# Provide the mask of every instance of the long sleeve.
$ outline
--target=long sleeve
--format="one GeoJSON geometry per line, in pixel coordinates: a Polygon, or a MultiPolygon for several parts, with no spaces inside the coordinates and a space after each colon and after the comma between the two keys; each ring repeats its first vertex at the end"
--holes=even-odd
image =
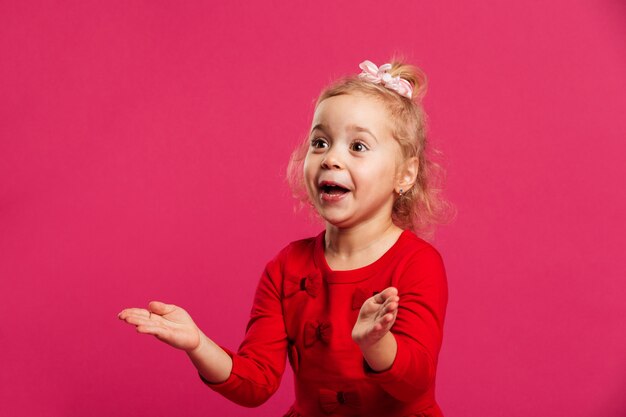
{"type": "Polygon", "coordinates": [[[427,391],[434,383],[437,360],[443,337],[443,327],[448,295],[446,275],[441,256],[432,246],[425,246],[407,260],[394,285],[398,288],[400,300],[397,318],[391,330],[397,342],[397,354],[391,368],[383,372],[373,372],[365,365],[368,378],[379,383],[381,388],[400,401],[410,401],[427,391]]]}
{"type": "Polygon", "coordinates": [[[234,361],[231,375],[224,383],[206,385],[239,405],[251,407],[261,405],[277,390],[283,373],[288,352],[294,372],[295,401],[288,415],[320,417],[332,414],[357,414],[364,417],[421,415],[432,417],[443,417],[434,397],[434,383],[448,293],[445,270],[440,256],[434,247],[406,230],[391,249],[374,263],[354,270],[332,271],[324,258],[324,232],[313,238],[293,242],[268,263],[258,285],[245,338],[237,352],[227,351],[234,361]],[[363,371],[363,360],[358,347],[351,338],[351,330],[364,300],[390,285],[399,289],[400,305],[396,320],[391,330],[398,347],[394,362],[389,370],[379,373],[363,371]]]}
{"type": "Polygon", "coordinates": [[[281,277],[282,273],[280,264],[276,259],[268,263],[257,287],[250,319],[247,326],[245,338],[236,353],[223,348],[233,359],[233,367],[230,376],[226,381],[218,384],[206,383],[210,388],[232,401],[243,406],[252,407],[258,406],[265,402],[278,388],[285,367],[287,340],[280,298],[281,290],[281,277]]]}

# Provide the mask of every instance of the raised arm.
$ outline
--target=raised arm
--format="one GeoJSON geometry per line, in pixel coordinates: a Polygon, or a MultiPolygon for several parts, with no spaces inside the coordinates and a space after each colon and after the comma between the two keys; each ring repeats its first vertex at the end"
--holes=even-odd
{"type": "Polygon", "coordinates": [[[275,260],[268,264],[257,287],[250,319],[247,327],[245,339],[236,353],[215,343],[198,328],[188,313],[180,307],[155,301],[151,302],[147,309],[137,308],[128,308],[119,313],[118,317],[127,323],[135,326],[139,333],[149,334],[174,347],[185,351],[198,371],[201,378],[209,387],[234,402],[247,407],[254,407],[263,403],[277,390],[285,367],[287,339],[282,313],[281,296],[281,272],[279,262],[275,260]]]}
{"type": "Polygon", "coordinates": [[[396,288],[389,288],[366,301],[353,331],[353,338],[362,349],[367,377],[376,382],[391,395],[402,401],[411,400],[431,388],[435,377],[436,366],[443,335],[443,326],[448,295],[445,269],[439,253],[431,246],[418,251],[405,266],[402,274],[395,284],[396,288]]]}
{"type": "Polygon", "coordinates": [[[390,331],[396,320],[399,300],[398,291],[395,287],[388,287],[381,292],[371,297],[364,302],[352,332],[352,337],[361,350],[364,358],[371,370],[378,372],[385,371],[391,367],[395,359],[397,351],[397,344],[394,336],[390,331]]]}
{"type": "Polygon", "coordinates": [[[154,301],[149,303],[148,309],[136,308],[128,308],[119,313],[118,317],[127,323],[135,326],[138,333],[154,335],[158,339],[178,349],[185,351],[193,363],[205,380],[217,383],[227,380],[231,372],[232,361],[229,355],[216,344],[202,333],[191,317],[183,308],[170,304],[154,301]]]}

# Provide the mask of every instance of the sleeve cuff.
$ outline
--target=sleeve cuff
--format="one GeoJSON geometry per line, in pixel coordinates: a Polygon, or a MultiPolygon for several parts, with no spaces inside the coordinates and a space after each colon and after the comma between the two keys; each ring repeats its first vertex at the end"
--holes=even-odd
{"type": "Polygon", "coordinates": [[[206,379],[198,372],[198,375],[202,382],[210,388],[218,392],[231,391],[234,387],[234,386],[239,384],[239,380],[234,371],[236,368],[238,361],[237,356],[230,350],[222,346],[220,346],[231,358],[233,362],[232,368],[231,372],[229,376],[226,380],[222,382],[216,383],[211,382],[206,379]]]}
{"type": "Polygon", "coordinates": [[[374,371],[363,358],[363,366],[366,377],[379,383],[383,383],[395,381],[403,379],[403,378],[409,368],[410,369],[409,363],[411,359],[409,350],[396,338],[397,342],[397,347],[396,356],[390,368],[384,371],[374,371]]]}

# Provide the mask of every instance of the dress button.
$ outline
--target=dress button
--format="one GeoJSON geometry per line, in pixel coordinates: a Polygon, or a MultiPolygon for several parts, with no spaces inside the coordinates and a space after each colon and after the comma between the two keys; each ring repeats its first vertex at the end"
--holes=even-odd
{"type": "Polygon", "coordinates": [[[342,391],[338,391],[340,392],[337,392],[337,401],[338,403],[343,404],[345,403],[345,399],[344,394],[342,391]]]}

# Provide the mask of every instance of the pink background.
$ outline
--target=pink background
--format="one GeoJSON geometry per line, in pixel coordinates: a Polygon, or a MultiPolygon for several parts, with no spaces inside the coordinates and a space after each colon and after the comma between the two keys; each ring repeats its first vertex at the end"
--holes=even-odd
{"type": "Polygon", "coordinates": [[[185,306],[208,335],[233,349],[241,342],[255,285],[267,260],[289,241],[316,233],[322,227],[294,209],[283,175],[290,151],[308,130],[313,100],[324,84],[338,75],[355,72],[364,58],[383,64],[396,50],[423,68],[431,80],[426,102],[433,143],[447,154],[448,195],[460,211],[454,224],[441,228],[434,243],[446,261],[450,288],[448,315],[438,375],[437,397],[446,416],[626,416],[626,236],[624,179],[626,175],[626,6],[619,0],[378,2],[292,1],[279,2],[119,1],[42,2],[2,0],[0,7],[0,416],[250,416],[277,416],[286,410],[292,399],[292,375],[288,370],[278,393],[258,410],[241,409],[203,387],[186,356],[120,323],[115,316],[125,306],[144,306],[153,298],[185,306]]]}

